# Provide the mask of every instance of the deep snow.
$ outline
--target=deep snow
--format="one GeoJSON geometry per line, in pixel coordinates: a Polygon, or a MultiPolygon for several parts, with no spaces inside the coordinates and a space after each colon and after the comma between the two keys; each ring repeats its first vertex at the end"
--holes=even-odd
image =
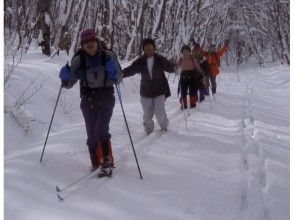
{"type": "Polygon", "coordinates": [[[144,135],[142,123],[142,110],[139,99],[139,75],[127,78],[120,87],[125,110],[144,180],[140,180],[118,99],[117,100],[111,124],[112,141],[116,165],[116,172],[112,179],[106,180],[91,179],[87,187],[62,202],[58,201],[55,191],[55,185],[64,186],[88,172],[90,167],[87,149],[84,123],[79,107],[79,95],[78,86],[63,92],[54,120],[42,164],[39,160],[60,84],[58,71],[67,58],[63,56],[55,57],[51,60],[33,51],[24,57],[23,62],[17,66],[12,86],[5,91],[5,107],[11,106],[23,90],[38,76],[36,84],[45,82],[41,89],[20,112],[39,121],[28,124],[31,129],[26,135],[9,113],[5,113],[4,156],[4,216],[8,220],[60,219],[64,220],[131,219],[226,220],[230,219],[283,220],[289,219],[290,213],[290,130],[290,79],[288,66],[270,65],[264,68],[247,65],[240,68],[223,66],[217,79],[218,91],[214,98],[210,96],[194,110],[186,111],[188,134],[185,127],[184,113],[180,110],[176,93],[178,79],[171,73],[168,78],[173,95],[166,101],[166,109],[170,123],[168,132],[161,134],[157,123],[155,132],[148,136],[144,135]],[[238,82],[237,71],[240,78],[238,82]]]}

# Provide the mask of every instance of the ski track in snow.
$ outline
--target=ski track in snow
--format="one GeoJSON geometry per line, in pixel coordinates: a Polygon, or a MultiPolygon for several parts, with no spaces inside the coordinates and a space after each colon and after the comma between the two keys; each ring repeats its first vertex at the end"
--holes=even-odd
{"type": "Polygon", "coordinates": [[[262,153],[262,150],[254,138],[255,126],[255,121],[253,113],[253,106],[252,102],[254,90],[252,83],[253,79],[253,73],[251,72],[245,77],[246,86],[244,90],[243,116],[242,120],[244,140],[244,145],[242,145],[240,155],[241,155],[243,179],[241,195],[241,205],[242,215],[241,215],[243,219],[248,219],[252,218],[249,213],[257,213],[257,219],[263,219],[270,220],[269,210],[266,205],[266,201],[263,194],[263,190],[266,185],[265,166],[264,157],[262,153]],[[257,198],[251,199],[248,197],[252,194],[257,195],[257,198]],[[257,202],[261,207],[261,209],[254,210],[257,202]],[[252,209],[249,212],[248,209],[252,209]],[[252,155],[248,154],[252,153],[252,155]]]}
{"type": "MultiPolygon", "coordinates": [[[[67,124],[61,128],[54,127],[49,137],[44,160],[40,165],[37,161],[43,145],[42,141],[31,142],[29,147],[10,152],[5,157],[6,216],[11,220],[24,219],[32,219],[46,213],[45,219],[114,219],[185,219],[212,220],[216,219],[249,220],[275,220],[281,212],[273,210],[273,200],[270,193],[283,197],[279,195],[273,191],[276,183],[277,173],[283,173],[282,180],[287,179],[289,145],[289,128],[287,124],[289,117],[284,115],[287,110],[279,110],[276,106],[283,106],[289,100],[280,89],[289,87],[286,76],[278,73],[282,70],[276,69],[278,77],[272,73],[269,77],[260,70],[256,73],[251,70],[239,70],[240,81],[236,81],[232,68],[218,75],[218,92],[214,98],[210,96],[193,110],[188,110],[184,113],[180,108],[176,94],[177,83],[169,79],[172,95],[167,101],[166,108],[169,120],[168,132],[161,132],[155,118],[155,131],[149,135],[144,134],[142,122],[142,111],[138,96],[138,78],[129,78],[121,88],[123,102],[129,126],[142,174],[144,180],[139,180],[139,175],[118,100],[115,107],[111,125],[112,141],[116,168],[112,179],[99,181],[92,179],[82,186],[80,191],[61,203],[56,203],[55,185],[64,186],[88,171],[89,165],[88,153],[85,147],[85,128],[82,120],[67,124]],[[274,112],[266,112],[258,102],[262,100],[262,104],[266,104],[271,107],[270,99],[274,100],[274,112]],[[271,97],[273,93],[266,93],[265,89],[277,89],[277,97],[271,97]],[[25,176],[33,172],[37,174],[30,177],[25,176]],[[30,201],[23,205],[24,198],[30,201]],[[187,122],[188,134],[186,130],[185,118],[187,122]],[[275,123],[269,124],[271,117],[275,123]],[[14,213],[17,208],[20,214],[14,213]],[[34,212],[27,212],[33,208],[34,212]]],[[[39,70],[46,72],[50,67],[47,59],[26,62],[23,67],[33,70],[41,63],[39,70]]],[[[57,82],[56,76],[49,76],[57,82]]],[[[282,200],[284,205],[287,201],[282,200]]]]}

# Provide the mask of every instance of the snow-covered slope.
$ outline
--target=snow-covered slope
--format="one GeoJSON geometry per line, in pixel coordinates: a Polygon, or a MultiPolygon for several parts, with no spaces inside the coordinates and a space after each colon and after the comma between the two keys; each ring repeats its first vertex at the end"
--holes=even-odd
{"type": "Polygon", "coordinates": [[[112,142],[116,165],[115,173],[110,180],[92,178],[85,188],[62,202],[58,201],[55,190],[55,185],[64,186],[89,172],[90,164],[88,156],[84,123],[79,107],[79,94],[77,86],[71,90],[63,92],[55,117],[42,164],[39,160],[60,84],[58,77],[58,71],[61,65],[67,61],[65,57],[55,57],[51,61],[37,53],[30,53],[16,69],[16,78],[12,86],[5,93],[5,104],[9,107],[22,91],[39,75],[37,82],[45,82],[40,90],[21,111],[42,123],[31,124],[30,132],[26,135],[9,113],[5,113],[5,174],[5,219],[13,220],[56,219],[68,220],[127,219],[148,219],[209,220],[230,219],[283,220],[289,219],[290,190],[289,107],[289,68],[285,66],[270,66],[263,68],[249,66],[243,67],[238,70],[234,67],[223,67],[222,72],[218,77],[218,93],[213,97],[208,98],[194,110],[186,112],[187,132],[184,113],[180,110],[177,95],[177,80],[171,73],[169,81],[173,95],[167,99],[166,108],[170,123],[169,130],[162,134],[157,124],[155,132],[148,136],[144,135],[142,123],[142,111],[139,99],[139,76],[125,79],[121,89],[122,99],[144,180],[140,180],[118,99],[111,123],[112,142]]]}

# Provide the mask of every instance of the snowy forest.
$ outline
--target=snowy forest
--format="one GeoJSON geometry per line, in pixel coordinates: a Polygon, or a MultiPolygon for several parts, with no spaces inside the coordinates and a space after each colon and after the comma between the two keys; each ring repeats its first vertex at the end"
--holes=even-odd
{"type": "Polygon", "coordinates": [[[78,36],[81,30],[87,28],[94,28],[99,34],[118,55],[121,60],[130,60],[142,52],[141,41],[146,36],[155,38],[158,51],[170,58],[177,58],[182,44],[188,44],[192,37],[204,47],[212,43],[220,46],[226,38],[230,43],[230,52],[226,59],[227,63],[236,64],[247,62],[250,57],[254,58],[260,66],[266,61],[278,62],[289,64],[290,43],[289,39],[290,31],[289,24],[290,0],[274,0],[174,0],[105,0],[101,1],[93,0],[4,0],[5,42],[6,46],[17,44],[17,49],[22,48],[25,52],[35,38],[42,47],[42,53],[50,56],[58,50],[66,50],[71,56],[79,46],[78,36]]]}
{"type": "MultiPolygon", "coordinates": [[[[4,149],[4,220],[95,220],[99,219],[116,220],[171,220],[290,220],[290,0],[4,0],[4,149]],[[114,105],[111,109],[111,120],[108,124],[114,161],[113,175],[98,178],[97,169],[93,171],[86,126],[82,105],[83,100],[78,82],[70,89],[63,88],[61,73],[81,45],[96,45],[97,39],[91,43],[83,41],[81,31],[93,28],[98,35],[117,56],[123,73],[123,81],[111,86],[114,105]],[[141,91],[143,73],[126,75],[126,70],[144,53],[141,41],[146,38],[153,38],[156,44],[155,51],[173,66],[170,71],[164,70],[161,74],[166,81],[170,90],[170,97],[162,100],[168,123],[167,128],[163,130],[156,116],[154,120],[154,129],[150,134],[144,130],[144,110],[141,91]],[[219,71],[214,79],[215,86],[213,91],[211,82],[204,88],[197,88],[196,95],[204,89],[208,92],[201,101],[201,92],[192,105],[190,89],[187,95],[188,108],[182,105],[180,88],[183,72],[174,63],[184,57],[182,45],[191,45],[193,39],[206,51],[212,44],[221,49],[225,44],[225,51],[214,65],[219,71]]],[[[155,69],[150,67],[152,75],[159,64],[154,60],[155,69]]],[[[188,71],[196,70],[193,64],[188,71]]],[[[97,100],[91,96],[88,100],[97,100]]],[[[105,64],[103,71],[106,78],[105,64]]]]}

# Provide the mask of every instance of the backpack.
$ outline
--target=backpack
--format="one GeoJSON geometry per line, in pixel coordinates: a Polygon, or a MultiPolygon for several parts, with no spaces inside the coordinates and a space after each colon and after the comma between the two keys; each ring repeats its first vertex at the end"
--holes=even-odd
{"type": "MultiPolygon", "coordinates": [[[[86,72],[87,68],[86,63],[86,58],[85,51],[81,48],[75,52],[75,53],[73,57],[80,56],[80,68],[82,71],[81,73],[76,75],[76,76],[79,80],[80,88],[80,97],[84,97],[83,96],[88,94],[91,92],[91,88],[89,86],[86,76],[86,72]]],[[[108,60],[109,58],[106,53],[102,48],[102,61],[101,59],[102,66],[105,66],[106,62],[107,58],[108,60]]],[[[106,83],[108,78],[108,74],[104,70],[105,74],[103,88],[107,87],[106,86],[106,83]]]]}

